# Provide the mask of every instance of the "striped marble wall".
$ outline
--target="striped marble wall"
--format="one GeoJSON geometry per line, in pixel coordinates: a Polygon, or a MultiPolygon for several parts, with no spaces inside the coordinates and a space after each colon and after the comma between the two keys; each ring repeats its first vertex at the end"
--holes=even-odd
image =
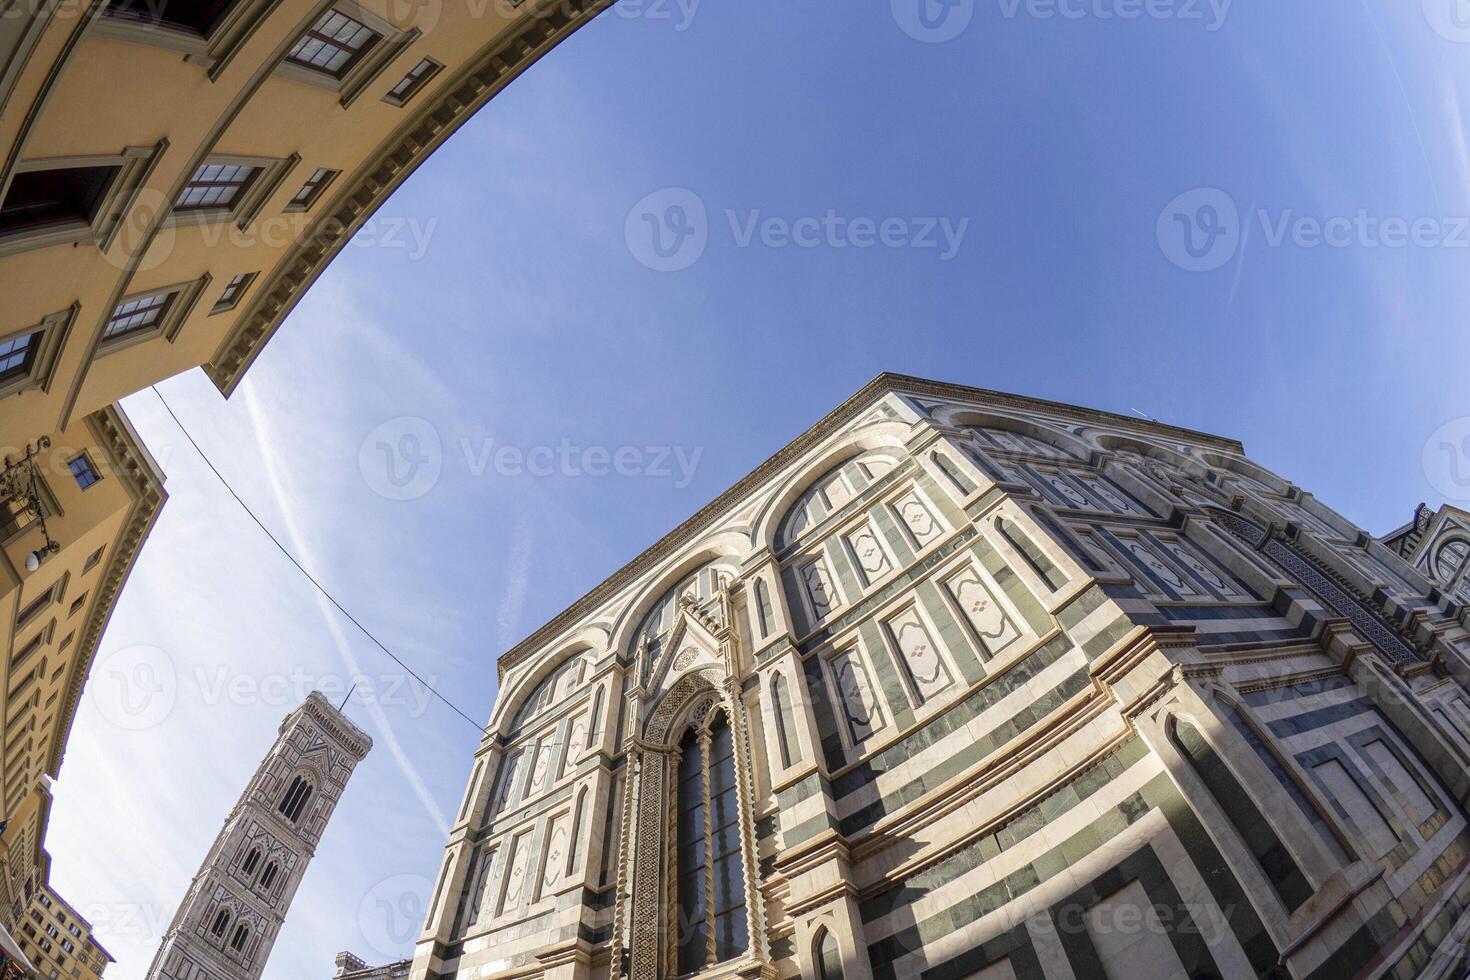
{"type": "Polygon", "coordinates": [[[733,730],[744,874],[724,900],[743,902],[749,933],[721,963],[712,952],[699,977],[890,978],[1448,977],[1463,969],[1470,884],[1470,631],[1466,609],[1435,594],[1424,574],[1298,487],[1255,465],[1229,440],[1105,413],[905,378],[883,377],[501,661],[502,694],[479,750],[415,960],[414,977],[674,978],[686,935],[673,868],[700,861],[699,827],[674,820],[680,736],[714,714],[733,730]]]}

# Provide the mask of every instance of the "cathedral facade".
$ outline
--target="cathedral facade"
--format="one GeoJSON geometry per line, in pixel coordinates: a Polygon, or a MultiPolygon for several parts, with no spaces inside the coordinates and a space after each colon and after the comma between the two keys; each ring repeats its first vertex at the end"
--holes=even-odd
{"type": "Polygon", "coordinates": [[[417,980],[738,977],[880,980],[1462,976],[1470,924],[1470,610],[1442,582],[1295,485],[1248,460],[1239,442],[1163,424],[993,392],[885,374],[500,660],[501,689],[450,836],[410,975],[417,980]]]}

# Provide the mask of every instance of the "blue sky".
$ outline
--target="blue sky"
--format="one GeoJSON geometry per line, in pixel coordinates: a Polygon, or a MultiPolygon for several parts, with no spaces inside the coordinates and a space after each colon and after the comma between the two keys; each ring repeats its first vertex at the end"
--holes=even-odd
{"type": "MultiPolygon", "coordinates": [[[[1127,20],[1128,0],[1045,1],[964,0],[926,29],[908,0],[857,5],[651,1],[606,13],[511,86],[418,172],[323,276],[227,403],[196,371],[161,387],[243,496],[350,609],[478,719],[491,709],[495,658],[884,369],[1149,416],[1238,438],[1256,458],[1378,533],[1455,486],[1420,457],[1435,431],[1463,432],[1470,407],[1466,377],[1470,186],[1468,48],[1443,2],[1171,3],[1127,20]],[[399,487],[382,465],[406,453],[428,460],[399,487]]],[[[376,738],[316,856],[266,973],[282,980],[329,975],[339,948],[376,960],[407,954],[478,737],[325,607],[231,501],[146,391],[125,405],[169,475],[170,502],[122,598],[79,713],[59,783],[49,842],[56,881],[121,960],[108,976],[138,980],[204,852],[287,711],[313,685],[365,673],[378,692],[347,711],[376,738]]]]}

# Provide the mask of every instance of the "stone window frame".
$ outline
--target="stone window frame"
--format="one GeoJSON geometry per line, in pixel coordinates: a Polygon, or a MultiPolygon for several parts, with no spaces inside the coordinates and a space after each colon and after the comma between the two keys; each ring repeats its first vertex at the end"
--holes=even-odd
{"type": "Polygon", "coordinates": [[[259,271],[238,274],[229,280],[209,312],[211,316],[235,309],[259,276],[259,271]]]}
{"type": "MultiPolygon", "coordinates": [[[[564,859],[554,882],[547,883],[546,874],[550,864],[550,849],[558,820],[565,819],[570,836],[573,797],[569,796],[554,807],[541,814],[537,821],[538,840],[535,845],[536,859],[530,869],[530,874],[534,875],[534,880],[528,883],[526,907],[528,911],[549,901],[554,903],[556,887],[565,885],[566,873],[564,859]]],[[[569,835],[568,842],[568,852],[573,850],[573,842],[569,835]]]]}
{"type": "Polygon", "coordinates": [[[339,77],[287,60],[288,49],[283,51],[274,71],[280,77],[325,89],[337,94],[341,108],[349,108],[368,86],[405,50],[422,36],[418,27],[403,30],[352,0],[335,0],[328,5],[313,9],[307,21],[301,24],[292,36],[292,47],[301,35],[310,30],[326,12],[335,11],[360,23],[377,33],[379,39],[339,77]]]}
{"type": "MultiPolygon", "coordinates": [[[[988,512],[976,525],[987,544],[998,553],[1044,607],[1051,611],[1064,596],[1074,593],[1080,586],[1075,560],[1068,555],[1063,544],[1052,540],[1029,509],[1014,503],[1006,503],[988,512]],[[1061,581],[1055,585],[1046,577],[1044,569],[1038,567],[1033,558],[1022,550],[1023,542],[1028,542],[1050,565],[1061,581]],[[1024,538],[1015,541],[1005,528],[1007,524],[1017,529],[1024,538]]],[[[1089,578],[1084,571],[1084,582],[1089,578]]]]}
{"type": "Polygon", "coordinates": [[[194,207],[180,208],[173,201],[163,223],[164,228],[191,227],[233,221],[240,230],[247,228],[299,163],[300,155],[293,153],[283,158],[263,156],[211,153],[194,162],[188,172],[192,175],[203,167],[213,165],[227,165],[251,167],[259,170],[246,187],[227,205],[215,207],[194,207]]]}
{"type": "MultiPolygon", "coordinates": [[[[1366,856],[1360,851],[1361,836],[1355,843],[1353,825],[1340,815],[1321,782],[1282,738],[1274,734],[1248,703],[1242,691],[1236,685],[1210,685],[1213,696],[1206,701],[1213,719],[1226,734],[1237,727],[1229,715],[1233,713],[1273,762],[1291,788],[1282,785],[1282,789],[1290,795],[1293,788],[1301,798],[1293,803],[1300,809],[1303,801],[1320,819],[1320,827],[1307,813],[1302,816],[1315,826],[1312,831],[1322,836],[1326,849],[1345,867],[1364,861],[1366,856]]],[[[1234,738],[1246,748],[1245,758],[1254,757],[1270,771],[1271,766],[1243,733],[1236,729],[1234,738]]],[[[1293,676],[1286,675],[1268,679],[1263,690],[1292,686],[1293,676]]],[[[1320,876],[1319,867],[1308,858],[1306,867],[1311,875],[1320,876]]],[[[1224,748],[1227,756],[1239,750],[1217,744],[1217,749],[1224,748]]],[[[1243,767],[1238,762],[1232,767],[1238,770],[1243,767]]]]}
{"type": "Polygon", "coordinates": [[[122,224],[122,218],[131,207],[168,144],[165,138],[152,146],[128,146],[114,154],[80,155],[37,158],[21,161],[0,183],[0,201],[4,200],[15,174],[39,171],[94,167],[115,167],[116,171],[98,203],[95,214],[89,221],[73,220],[46,227],[18,231],[0,236],[0,258],[49,246],[90,242],[103,252],[108,250],[122,224]]]}
{"type": "Polygon", "coordinates": [[[32,624],[41,621],[48,610],[64,600],[70,575],[67,571],[43,592],[35,597],[19,610],[12,632],[17,635],[32,624]]]}
{"type": "Polygon", "coordinates": [[[127,302],[164,294],[173,294],[173,299],[163,316],[150,327],[101,340],[95,356],[100,358],[161,337],[171,343],[175,342],[198,300],[213,278],[207,271],[200,278],[145,290],[120,297],[106,315],[104,325],[117,307],[127,302]]]}
{"type": "Polygon", "coordinates": [[[276,0],[237,0],[207,35],[172,26],[111,17],[104,14],[95,17],[88,28],[88,34],[92,36],[160,47],[184,53],[184,61],[202,66],[211,81],[216,80],[233,57],[254,34],[256,29],[276,8],[276,0]]]}
{"type": "Polygon", "coordinates": [[[37,322],[23,328],[0,335],[0,341],[10,340],[25,334],[40,334],[40,339],[35,341],[36,351],[29,370],[25,373],[0,384],[0,398],[35,390],[49,391],[55,376],[55,370],[61,350],[80,309],[79,303],[74,303],[66,309],[46,315],[37,322]]]}
{"type": "MultiPolygon", "coordinates": [[[[1269,804],[1256,792],[1252,792],[1249,774],[1243,773],[1231,747],[1221,744],[1221,733],[1227,737],[1233,734],[1211,708],[1202,718],[1192,711],[1175,706],[1159,720],[1159,729],[1172,754],[1204,792],[1201,798],[1213,802],[1224,817],[1223,825],[1233,832],[1235,840],[1267,883],[1269,888],[1255,897],[1270,901],[1287,920],[1311,908],[1311,899],[1324,885],[1326,877],[1312,869],[1313,855],[1303,853],[1284,836],[1271,818],[1269,804]],[[1250,833],[1253,816],[1259,823],[1254,829],[1267,828],[1277,846],[1285,852],[1307,893],[1290,906],[1294,894],[1283,891],[1283,884],[1275,880],[1258,851],[1262,841],[1250,833]],[[1180,724],[1188,726],[1245,797],[1246,810],[1228,794],[1222,796],[1208,777],[1201,763],[1188,749],[1179,732],[1180,724]],[[1218,734],[1213,727],[1221,724],[1218,734]]],[[[1171,772],[1171,777],[1178,781],[1178,775],[1171,772]]]]}
{"type": "Polygon", "coordinates": [[[864,596],[901,571],[905,568],[883,530],[873,518],[870,510],[864,510],[855,515],[853,520],[846,522],[835,534],[839,547],[843,548],[862,589],[864,596]],[[887,569],[872,575],[864,568],[851,539],[865,530],[872,536],[886,560],[887,569]]]}
{"type": "MultiPolygon", "coordinates": [[[[948,520],[933,498],[919,483],[917,473],[923,473],[922,469],[916,473],[916,478],[906,483],[897,485],[890,494],[886,494],[879,504],[893,522],[898,532],[913,551],[917,560],[932,550],[941,547],[957,530],[952,521],[948,520]],[[914,532],[909,528],[900,511],[898,501],[911,494],[915,497],[939,530],[938,535],[928,544],[921,543],[914,532]]],[[[895,558],[895,569],[899,567],[895,558]]]]}
{"type": "Polygon", "coordinates": [[[97,466],[88,450],[82,449],[65,460],[68,472],[73,478],[81,492],[85,492],[103,481],[105,476],[101,468],[97,466]],[[79,462],[84,464],[83,470],[79,472],[73,465],[79,462]],[[83,472],[90,476],[89,482],[82,484],[83,472]]]}
{"type": "MultiPolygon", "coordinates": [[[[1160,605],[1185,604],[1195,606],[1259,602],[1248,595],[1232,600],[1220,600],[1202,584],[1197,582],[1175,557],[1169,554],[1154,555],[1194,590],[1195,595],[1176,594],[1177,590],[1158,580],[1127,547],[1128,540],[1139,540],[1152,554],[1156,549],[1155,541],[1141,537],[1142,530],[1152,534],[1164,529],[1151,526],[1121,525],[1109,523],[1101,523],[1093,527],[1102,534],[1092,534],[1093,540],[1106,549],[1110,564],[1119,564],[1122,572],[1145,599],[1160,605]]],[[[1184,537],[1174,532],[1175,539],[1184,537]]],[[[1161,546],[1157,546],[1157,551],[1165,551],[1161,546]]]]}
{"type": "Polygon", "coordinates": [[[826,688],[831,695],[838,729],[847,757],[852,760],[865,755],[876,746],[885,742],[895,731],[894,710],[885,697],[874,666],[872,654],[858,632],[854,632],[816,654],[826,688]],[[854,736],[842,707],[842,698],[836,670],[835,661],[844,656],[856,657],[864,668],[876,702],[874,708],[880,721],[867,736],[859,739],[854,736]]]}
{"type": "Polygon", "coordinates": [[[798,599],[806,619],[806,633],[810,634],[820,628],[821,624],[835,616],[854,602],[846,596],[839,578],[832,567],[832,563],[825,549],[825,542],[819,541],[790,560],[788,567],[792,570],[798,599]],[[808,587],[805,573],[808,566],[818,563],[822,565],[828,587],[829,602],[827,613],[819,613],[808,587]]]}
{"type": "Polygon", "coordinates": [[[878,626],[883,644],[893,661],[896,673],[910,704],[916,723],[922,723],[931,715],[943,709],[968,690],[970,686],[932,617],[917,594],[912,589],[895,597],[893,602],[876,611],[871,620],[878,626]],[[949,677],[949,683],[931,696],[924,696],[920,691],[890,623],[910,610],[914,611],[949,677]]]}
{"type": "Polygon", "coordinates": [[[976,655],[984,665],[987,673],[1003,670],[1006,666],[1027,655],[1034,649],[1041,638],[1026,617],[975,553],[968,549],[960,549],[949,559],[935,567],[930,577],[955,622],[963,630],[974,646],[976,655]],[[994,654],[970,621],[949,584],[951,580],[963,574],[967,570],[973,570],[994,601],[998,602],[1018,633],[1017,637],[994,654]]]}
{"type": "Polygon", "coordinates": [[[283,209],[283,213],[303,213],[309,211],[323,196],[328,188],[341,174],[340,170],[324,167],[316,167],[311,175],[291,198],[283,209]]]}
{"type": "Polygon", "coordinates": [[[405,106],[437,76],[445,68],[442,63],[433,58],[423,57],[396,83],[382,97],[383,102],[400,108],[405,106]],[[428,66],[421,71],[420,66],[428,66]]]}
{"type": "Polygon", "coordinates": [[[1341,743],[1352,748],[1359,771],[1367,777],[1381,798],[1392,807],[1398,822],[1394,828],[1402,827],[1408,830],[1417,846],[1427,847],[1445,824],[1454,819],[1455,810],[1446,804],[1447,789],[1434,775],[1391,726],[1386,716],[1375,708],[1367,714],[1374,722],[1341,737],[1341,743]],[[1367,753],[1367,746],[1380,741],[1436,809],[1423,820],[1416,820],[1397,782],[1379,768],[1378,763],[1367,753]]]}

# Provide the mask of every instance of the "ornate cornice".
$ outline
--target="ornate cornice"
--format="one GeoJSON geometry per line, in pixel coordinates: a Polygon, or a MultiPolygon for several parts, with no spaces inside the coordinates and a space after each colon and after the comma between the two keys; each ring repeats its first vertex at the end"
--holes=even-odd
{"type": "Polygon", "coordinates": [[[1243,455],[1245,450],[1238,441],[1171,425],[1009,393],[885,372],[879,375],[712,501],[499,658],[497,666],[499,677],[592,612],[635,579],[710,528],[735,505],[812,448],[860,416],[876,400],[887,393],[982,403],[986,407],[1049,413],[1085,423],[1105,425],[1136,432],[1184,439],[1243,455]]]}
{"type": "MultiPolygon", "coordinates": [[[[354,761],[361,761],[372,747],[373,741],[369,735],[353,723],[327,700],[321,692],[313,690],[309,695],[299,710],[324,729],[345,749],[354,756],[354,761]]],[[[283,732],[292,719],[288,717],[281,727],[283,732]]]]}
{"type": "Polygon", "coordinates": [[[523,71],[612,2],[608,0],[539,0],[527,4],[519,19],[464,66],[449,81],[426,95],[412,118],[397,129],[335,193],[331,205],[276,266],[204,370],[226,396],[233,392],[247,369],[307,289],[386,198],[455,131],[523,71]]]}
{"type": "Polygon", "coordinates": [[[162,475],[119,407],[113,404],[87,416],[86,423],[97,443],[107,455],[111,473],[122,481],[134,502],[131,512],[108,553],[96,590],[97,595],[76,648],[76,660],[58,718],[57,732],[45,770],[54,776],[58,773],[83,685],[90,672],[101,637],[116,605],[117,598],[167,498],[162,475]]]}

